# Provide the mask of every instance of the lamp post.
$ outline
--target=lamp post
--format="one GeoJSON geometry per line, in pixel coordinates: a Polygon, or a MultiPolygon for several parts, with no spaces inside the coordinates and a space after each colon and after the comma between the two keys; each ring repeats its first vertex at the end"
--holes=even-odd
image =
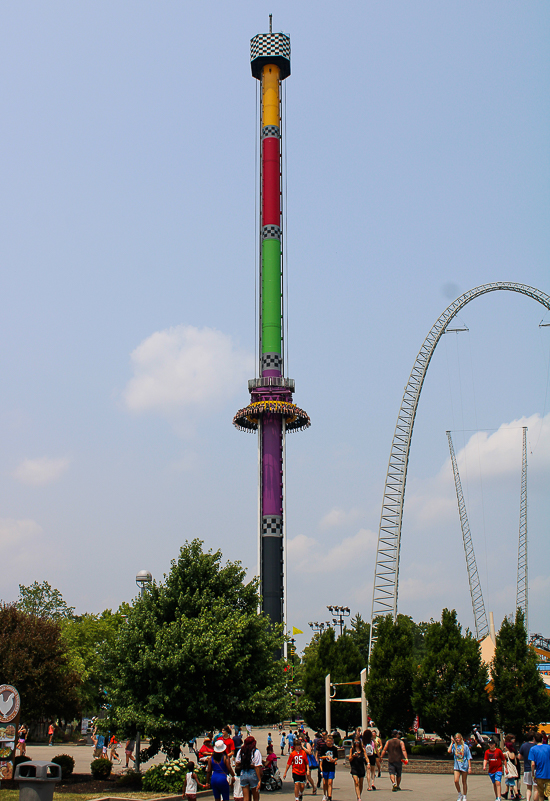
{"type": "MultiPolygon", "coordinates": [[[[145,588],[152,583],[152,574],[146,570],[140,570],[136,576],[136,584],[140,589],[140,597],[143,599],[145,592],[145,588]]],[[[140,773],[140,732],[136,731],[136,739],[135,743],[136,747],[135,768],[136,772],[140,773]]]]}
{"type": "Polygon", "coordinates": [[[333,623],[340,626],[340,637],[343,632],[343,622],[345,617],[349,617],[351,612],[349,607],[335,606],[327,606],[327,608],[333,616],[334,614],[333,623]]]}
{"type": "Polygon", "coordinates": [[[316,633],[322,634],[326,630],[332,626],[329,620],[324,622],[309,622],[308,624],[312,630],[316,633]]]}

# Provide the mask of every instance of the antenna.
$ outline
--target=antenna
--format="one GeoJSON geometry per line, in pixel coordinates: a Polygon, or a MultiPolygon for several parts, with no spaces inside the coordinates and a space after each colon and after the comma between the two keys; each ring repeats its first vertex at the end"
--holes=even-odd
{"type": "Polygon", "coordinates": [[[272,31],[272,14],[269,14],[269,32],[271,35],[272,31]]]}

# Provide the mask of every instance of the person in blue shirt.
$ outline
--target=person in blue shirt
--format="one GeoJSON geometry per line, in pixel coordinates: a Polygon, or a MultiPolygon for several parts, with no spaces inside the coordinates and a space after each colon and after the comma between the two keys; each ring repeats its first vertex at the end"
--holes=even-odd
{"type": "Polygon", "coordinates": [[[467,777],[471,770],[471,753],[469,747],[464,741],[463,737],[460,733],[456,733],[451,739],[451,743],[447,751],[453,754],[454,758],[454,781],[458,796],[457,801],[467,801],[467,777]],[[461,790],[461,779],[462,781],[462,793],[461,790]]]}
{"type": "Polygon", "coordinates": [[[529,758],[531,762],[531,767],[532,775],[535,779],[538,790],[539,800],[550,796],[550,745],[542,743],[542,735],[538,732],[535,736],[536,745],[529,751],[529,758]]]}
{"type": "Polygon", "coordinates": [[[533,779],[531,771],[531,762],[529,756],[531,749],[536,745],[535,738],[535,732],[532,732],[529,741],[522,744],[519,750],[519,754],[524,760],[524,768],[523,779],[526,789],[526,801],[531,801],[533,786],[533,779]]]}
{"type": "Polygon", "coordinates": [[[295,736],[292,731],[289,731],[289,733],[287,737],[288,741],[289,749],[289,753],[292,751],[294,743],[295,736]]]}

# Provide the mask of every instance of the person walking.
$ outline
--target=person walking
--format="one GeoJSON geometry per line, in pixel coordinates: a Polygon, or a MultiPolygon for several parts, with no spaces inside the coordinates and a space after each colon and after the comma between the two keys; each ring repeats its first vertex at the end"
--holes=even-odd
{"type": "Polygon", "coordinates": [[[383,744],[378,730],[373,729],[374,736],[374,740],[376,751],[376,757],[377,777],[380,778],[381,774],[382,763],[381,754],[383,748],[383,744]]]}
{"type": "MultiPolygon", "coordinates": [[[[367,754],[361,736],[356,734],[353,741],[349,756],[350,773],[353,778],[356,796],[357,801],[361,801],[361,795],[363,790],[364,778],[366,774],[366,770],[367,754]]],[[[370,783],[367,789],[371,790],[370,783]]]]}
{"type": "Polygon", "coordinates": [[[519,791],[516,795],[516,781],[518,780],[520,763],[515,748],[515,739],[505,742],[505,748],[504,755],[506,759],[507,770],[506,785],[506,792],[502,794],[503,798],[508,799],[508,794],[511,793],[510,797],[510,801],[519,801],[519,791]]]}
{"type": "Polygon", "coordinates": [[[323,791],[324,789],[323,801],[332,801],[332,794],[333,782],[335,775],[335,770],[337,763],[338,752],[332,735],[327,735],[324,742],[320,743],[318,749],[318,753],[322,771],[323,779],[323,791]]]}
{"type": "Polygon", "coordinates": [[[319,772],[319,764],[312,744],[310,742],[310,751],[308,754],[308,762],[309,764],[308,777],[312,787],[312,794],[316,796],[320,781],[319,772]],[[314,772],[317,771],[314,776],[314,772]]]}
{"type": "Polygon", "coordinates": [[[195,772],[195,765],[193,761],[189,761],[187,764],[188,771],[186,774],[186,783],[183,797],[187,799],[187,801],[196,801],[197,791],[199,785],[204,789],[206,785],[200,782],[195,772]]]}
{"type": "Polygon", "coordinates": [[[531,763],[529,757],[531,749],[536,745],[535,738],[535,732],[532,730],[529,741],[524,742],[520,747],[519,752],[524,761],[524,765],[523,782],[526,788],[525,794],[526,796],[526,801],[538,801],[538,791],[536,786],[533,788],[534,783],[531,768],[531,763]]]}
{"type": "Polygon", "coordinates": [[[535,746],[530,750],[529,757],[531,761],[531,771],[536,783],[538,792],[538,796],[541,801],[546,797],[550,797],[550,745],[547,743],[543,743],[543,737],[541,733],[535,734],[535,746]]]}
{"type": "Polygon", "coordinates": [[[294,733],[290,730],[287,737],[288,743],[288,753],[290,754],[293,749],[294,745],[295,737],[294,733]]]}
{"type": "Polygon", "coordinates": [[[128,768],[129,764],[129,761],[135,762],[135,757],[134,759],[133,753],[135,746],[135,741],[132,739],[128,739],[126,743],[125,748],[126,763],[125,767],[128,768]]]}
{"type": "Polygon", "coordinates": [[[451,739],[451,743],[448,749],[448,753],[452,753],[454,757],[454,781],[458,796],[457,801],[467,801],[467,777],[471,770],[471,754],[469,746],[465,743],[461,733],[456,733],[451,739]],[[462,781],[462,793],[461,790],[461,779],[462,781]]]}
{"type": "Polygon", "coordinates": [[[306,752],[303,749],[300,738],[296,738],[293,748],[288,758],[287,764],[283,776],[284,781],[290,766],[292,766],[292,777],[294,784],[295,801],[302,801],[303,794],[305,787],[308,765],[308,760],[306,752]]]}
{"type": "Polygon", "coordinates": [[[376,760],[377,762],[376,748],[372,731],[368,729],[366,729],[361,738],[365,749],[367,764],[366,768],[367,772],[367,790],[376,790],[375,782],[376,770],[376,760]]]}
{"type": "Polygon", "coordinates": [[[26,741],[28,734],[28,729],[25,724],[21,724],[18,730],[18,741],[16,750],[19,750],[21,756],[26,756],[26,741]]]}
{"type": "Polygon", "coordinates": [[[256,746],[256,741],[253,736],[246,737],[242,747],[237,753],[235,760],[236,767],[240,767],[240,780],[244,801],[250,801],[251,796],[256,801],[259,799],[259,787],[261,778],[262,758],[260,751],[256,746]]]}
{"type": "Polygon", "coordinates": [[[226,753],[226,748],[223,739],[219,738],[214,745],[214,751],[208,759],[207,765],[206,780],[211,787],[215,801],[229,801],[230,788],[228,781],[228,775],[234,778],[234,772],[229,759],[226,753]]]}
{"type": "Polygon", "coordinates": [[[317,780],[317,789],[320,787],[322,779],[322,772],[320,762],[320,757],[318,751],[320,744],[325,742],[324,737],[326,733],[317,732],[314,738],[313,745],[313,752],[319,766],[317,771],[318,775],[317,780]]]}
{"type": "Polygon", "coordinates": [[[403,741],[399,737],[399,732],[393,729],[391,738],[386,743],[382,751],[381,756],[383,758],[387,752],[388,758],[388,771],[390,776],[390,780],[392,784],[392,792],[397,791],[401,789],[402,765],[408,762],[406,751],[403,741]]]}
{"type": "Polygon", "coordinates": [[[286,731],[282,730],[280,744],[281,752],[281,756],[284,756],[284,752],[286,743],[286,737],[285,732],[286,731]]]}
{"type": "Polygon", "coordinates": [[[51,746],[53,745],[53,739],[55,731],[53,721],[51,721],[48,728],[48,745],[51,746]]]}
{"type": "Polygon", "coordinates": [[[507,773],[506,761],[503,753],[500,748],[497,748],[495,740],[491,740],[488,748],[485,753],[483,767],[484,770],[488,769],[489,776],[493,784],[495,797],[497,801],[501,801],[501,785],[503,770],[507,773]]]}

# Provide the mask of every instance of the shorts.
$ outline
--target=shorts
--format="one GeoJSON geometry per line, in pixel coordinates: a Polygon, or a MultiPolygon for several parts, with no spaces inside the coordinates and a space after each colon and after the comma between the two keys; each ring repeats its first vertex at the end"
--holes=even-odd
{"type": "Polygon", "coordinates": [[[539,795],[539,799],[543,797],[550,797],[550,779],[540,778],[536,778],[536,784],[538,789],[539,795]]]}
{"type": "Polygon", "coordinates": [[[401,776],[402,772],[402,762],[395,763],[391,762],[389,763],[388,764],[388,771],[390,775],[392,775],[401,776]]]}
{"type": "Polygon", "coordinates": [[[518,777],[509,777],[511,778],[506,778],[506,780],[505,782],[507,787],[515,787],[516,783],[516,778],[518,777]]]}
{"type": "Polygon", "coordinates": [[[292,778],[295,784],[296,783],[300,783],[304,784],[306,781],[306,774],[297,774],[293,772],[292,774],[292,778]]]}
{"type": "Polygon", "coordinates": [[[241,770],[240,777],[241,787],[247,786],[251,789],[255,789],[258,785],[259,780],[258,779],[256,772],[254,768],[247,770],[241,770]]]}
{"type": "Polygon", "coordinates": [[[533,784],[532,772],[530,771],[524,771],[523,777],[523,781],[526,786],[532,786],[533,784]]]}
{"type": "Polygon", "coordinates": [[[373,754],[367,756],[368,760],[370,766],[376,766],[376,760],[377,758],[375,754],[373,754]]]}
{"type": "Polygon", "coordinates": [[[496,782],[501,782],[502,778],[502,771],[496,771],[496,772],[488,774],[493,784],[496,782]]]}
{"type": "Polygon", "coordinates": [[[322,771],[323,779],[328,780],[334,780],[335,776],[335,771],[333,770],[331,771],[322,771]]]}
{"type": "Polygon", "coordinates": [[[196,794],[186,793],[185,792],[185,797],[187,800],[188,801],[196,801],[196,794]]]}

